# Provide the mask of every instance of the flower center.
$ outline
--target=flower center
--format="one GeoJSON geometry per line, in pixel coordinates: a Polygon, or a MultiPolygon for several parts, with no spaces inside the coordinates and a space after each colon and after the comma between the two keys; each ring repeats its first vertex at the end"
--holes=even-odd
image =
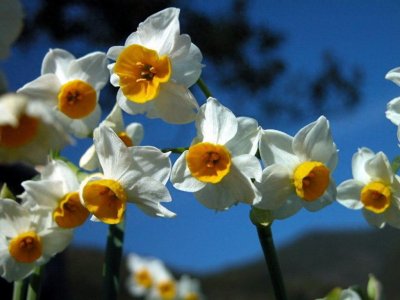
{"type": "Polygon", "coordinates": [[[133,142],[131,138],[129,137],[125,131],[122,131],[118,133],[118,136],[123,142],[127,147],[129,147],[133,146],[133,142]]]}
{"type": "Polygon", "coordinates": [[[122,220],[126,207],[127,196],[125,191],[118,181],[108,179],[102,179],[89,182],[83,187],[82,197],[86,207],[92,214],[105,223],[110,224],[117,224],[122,220]]]}
{"type": "Polygon", "coordinates": [[[16,261],[24,263],[31,263],[35,261],[42,256],[42,246],[40,238],[34,231],[30,231],[20,234],[12,239],[11,240],[9,246],[9,253],[16,261]]]}
{"type": "Polygon", "coordinates": [[[193,292],[190,292],[186,294],[183,298],[183,300],[198,300],[200,299],[198,295],[199,294],[197,294],[193,292]]]}
{"type": "Polygon", "coordinates": [[[391,191],[388,186],[381,182],[376,181],[368,184],[364,186],[364,187],[361,191],[361,201],[366,209],[371,211],[375,213],[382,213],[390,206],[391,198],[391,191]]]}
{"type": "Polygon", "coordinates": [[[229,173],[231,165],[231,159],[230,152],[222,145],[215,144],[204,142],[193,145],[189,149],[186,158],[187,164],[192,176],[200,181],[208,183],[218,183],[229,173]]]}
{"type": "Polygon", "coordinates": [[[39,128],[40,122],[38,118],[31,117],[24,114],[20,116],[18,124],[16,127],[9,125],[0,125],[0,146],[5,147],[11,148],[23,146],[33,140],[37,133],[39,128]]]}
{"type": "Polygon", "coordinates": [[[176,294],[176,289],[175,284],[173,281],[167,280],[169,281],[164,281],[159,283],[157,287],[162,300],[170,300],[175,298],[176,294]]]}
{"type": "Polygon", "coordinates": [[[150,273],[146,268],[142,268],[142,269],[135,273],[134,278],[135,281],[138,285],[143,287],[147,289],[151,287],[153,282],[150,273]]]}
{"type": "Polygon", "coordinates": [[[145,103],[157,97],[158,95],[161,83],[168,82],[171,76],[172,69],[170,60],[168,56],[163,56],[159,57],[157,52],[139,45],[134,44],[127,47],[122,51],[117,59],[114,67],[114,71],[119,77],[119,83],[123,93],[129,100],[138,103],[145,103]]]}
{"type": "Polygon", "coordinates": [[[60,91],[58,95],[58,109],[62,112],[69,117],[73,119],[78,119],[83,118],[89,115],[96,108],[97,100],[97,94],[93,87],[89,84],[81,80],[73,80],[66,83],[62,86],[60,91]]]}
{"type": "Polygon", "coordinates": [[[72,192],[67,194],[60,200],[57,208],[53,212],[53,218],[58,225],[63,228],[73,228],[81,225],[85,222],[89,215],[89,211],[81,204],[78,192],[72,192]]]}
{"type": "Polygon", "coordinates": [[[322,196],[325,192],[329,185],[330,181],[330,171],[323,163],[314,161],[308,161],[298,165],[294,172],[293,180],[297,195],[304,200],[309,201],[313,201],[322,196]]]}

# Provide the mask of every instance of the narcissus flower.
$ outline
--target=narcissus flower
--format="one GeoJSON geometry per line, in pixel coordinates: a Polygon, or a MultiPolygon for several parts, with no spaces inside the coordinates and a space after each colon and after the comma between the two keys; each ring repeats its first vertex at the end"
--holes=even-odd
{"type": "Polygon", "coordinates": [[[99,52],[93,52],[77,59],[70,53],[61,49],[51,49],[46,55],[42,63],[41,76],[33,81],[28,83],[18,90],[18,92],[26,95],[31,99],[44,101],[58,112],[59,119],[69,127],[70,132],[79,137],[87,137],[97,125],[99,121],[101,112],[98,102],[100,90],[104,87],[108,80],[109,76],[107,69],[107,59],[105,53],[99,52]]]}
{"type": "Polygon", "coordinates": [[[337,164],[337,150],[332,138],[328,122],[325,117],[320,117],[318,120],[304,127],[293,137],[276,130],[264,130],[261,137],[259,149],[261,158],[266,166],[263,172],[261,182],[256,184],[262,194],[262,201],[254,206],[262,209],[271,210],[274,217],[280,219],[288,217],[294,214],[303,207],[311,211],[316,211],[333,202],[336,195],[336,186],[331,176],[337,164]]]}
{"type": "Polygon", "coordinates": [[[129,291],[132,296],[144,296],[150,293],[150,291],[157,283],[157,279],[160,279],[158,273],[165,273],[166,268],[164,264],[161,260],[155,258],[149,257],[143,257],[133,253],[130,253],[127,258],[127,267],[130,274],[127,280],[126,285],[129,291]]]}
{"type": "Polygon", "coordinates": [[[131,114],[146,113],[149,118],[160,118],[169,123],[188,123],[194,120],[198,107],[196,100],[188,88],[198,80],[201,73],[202,63],[201,65],[202,55],[199,49],[192,43],[188,35],[180,34],[179,18],[179,9],[173,8],[167,8],[151,16],[139,25],[138,29],[127,38],[124,46],[114,46],[109,49],[107,56],[116,62],[109,65],[111,73],[111,83],[115,86],[120,88],[117,95],[117,100],[122,109],[131,114]]]}
{"type": "Polygon", "coordinates": [[[32,210],[45,208],[52,212],[53,221],[60,227],[65,228],[73,228],[81,225],[85,222],[89,215],[89,211],[82,205],[79,196],[79,188],[80,184],[76,175],[67,164],[61,161],[50,161],[41,172],[40,180],[29,180],[22,183],[25,191],[20,197],[23,201],[24,205],[31,208],[32,210]]]}
{"type": "MultiPolygon", "coordinates": [[[[131,123],[125,127],[122,115],[122,111],[118,105],[115,105],[109,115],[101,122],[99,126],[104,125],[111,128],[121,139],[128,147],[134,146],[138,146],[141,142],[143,138],[143,126],[139,123],[131,123]]],[[[79,166],[87,170],[93,170],[99,167],[99,163],[95,149],[93,144],[87,150],[82,156],[79,163],[79,166]]]]}
{"type": "Polygon", "coordinates": [[[251,178],[259,179],[261,175],[261,167],[256,157],[252,155],[257,149],[259,128],[255,120],[247,118],[236,118],[232,112],[213,98],[208,98],[207,103],[202,106],[196,119],[197,137],[193,140],[192,144],[177,160],[172,169],[171,181],[176,188],[187,192],[194,192],[195,197],[204,205],[212,209],[223,210],[239,202],[254,204],[258,202],[260,198],[259,192],[252,183],[251,178]]]}
{"type": "Polygon", "coordinates": [[[361,148],[353,155],[352,164],[352,169],[353,179],[347,180],[339,185],[337,198],[338,202],[347,207],[353,209],[362,209],[363,214],[369,224],[380,228],[384,227],[386,223],[400,229],[400,176],[394,175],[389,162],[385,154],[381,152],[375,153],[367,148],[361,148]]]}
{"type": "Polygon", "coordinates": [[[20,161],[29,163],[34,165],[46,163],[48,155],[51,150],[59,151],[71,141],[64,127],[58,121],[53,111],[43,103],[36,101],[29,101],[25,96],[18,94],[7,94],[0,97],[0,163],[11,163],[20,161]]]}
{"type": "Polygon", "coordinates": [[[106,126],[102,125],[94,131],[94,145],[103,173],[94,174],[85,179],[81,184],[80,193],[80,197],[82,202],[91,213],[99,220],[105,223],[114,224],[121,222],[125,212],[127,203],[130,202],[134,203],[143,211],[151,216],[172,217],[176,215],[161,205],[160,202],[165,201],[171,201],[171,197],[168,190],[165,186],[169,177],[171,165],[169,158],[169,153],[163,153],[159,150],[153,147],[132,147],[128,148],[112,129],[106,126]]]}
{"type": "Polygon", "coordinates": [[[177,295],[178,293],[177,297],[178,299],[187,300],[200,300],[204,299],[204,297],[201,291],[200,284],[199,280],[191,277],[187,275],[182,275],[177,284],[178,285],[177,290],[178,290],[177,295]]]}
{"type": "Polygon", "coordinates": [[[55,227],[49,227],[51,215],[48,210],[43,210],[30,211],[16,202],[10,199],[0,199],[1,203],[0,208],[0,276],[11,282],[25,278],[33,272],[36,266],[46,263],[51,257],[65,249],[72,239],[72,231],[55,227]]]}

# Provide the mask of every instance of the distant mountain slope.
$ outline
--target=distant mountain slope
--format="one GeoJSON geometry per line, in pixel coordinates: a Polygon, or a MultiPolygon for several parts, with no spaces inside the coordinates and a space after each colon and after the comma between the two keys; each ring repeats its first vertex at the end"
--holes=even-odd
{"type": "MultiPolygon", "coordinates": [[[[335,286],[346,287],[357,284],[365,287],[369,273],[373,273],[382,283],[387,300],[393,300],[400,299],[400,231],[388,228],[383,230],[329,232],[316,232],[305,236],[278,250],[282,270],[290,300],[309,300],[324,296],[335,286]]],[[[103,253],[97,249],[71,248],[52,262],[46,271],[44,292],[41,300],[49,299],[66,300],[84,300],[101,299],[101,277],[103,253]]],[[[257,300],[274,299],[273,292],[264,260],[260,259],[204,276],[199,276],[203,289],[209,300],[257,300]]],[[[127,273],[124,267],[122,273],[123,280],[122,293],[118,300],[132,299],[124,289],[127,273]]],[[[0,289],[2,295],[8,295],[2,285],[0,289]]]]}

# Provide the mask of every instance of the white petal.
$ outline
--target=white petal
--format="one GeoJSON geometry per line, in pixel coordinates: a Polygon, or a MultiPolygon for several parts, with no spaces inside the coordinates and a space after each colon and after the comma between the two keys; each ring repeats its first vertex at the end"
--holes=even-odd
{"type": "Polygon", "coordinates": [[[380,228],[383,228],[385,225],[385,221],[384,214],[376,214],[366,209],[364,209],[362,210],[364,217],[370,225],[380,228]]]}
{"type": "Polygon", "coordinates": [[[363,204],[360,200],[361,195],[361,191],[365,184],[364,183],[357,180],[352,179],[342,182],[337,188],[337,201],[344,206],[351,209],[359,209],[363,208],[363,204]]]}
{"type": "Polygon", "coordinates": [[[400,212],[398,204],[399,203],[399,199],[397,199],[393,200],[397,202],[397,204],[393,203],[391,205],[384,213],[386,222],[390,225],[396,228],[400,228],[400,212]]]}
{"type": "Polygon", "coordinates": [[[54,228],[51,230],[47,231],[47,233],[41,236],[41,240],[43,245],[43,255],[45,259],[49,259],[56,254],[64,250],[70,243],[73,237],[73,231],[66,229],[54,228]]]}
{"type": "Polygon", "coordinates": [[[393,173],[390,164],[387,157],[386,156],[383,152],[378,152],[375,156],[366,162],[365,167],[366,172],[368,173],[373,180],[380,180],[384,182],[386,184],[391,184],[393,180],[393,173]]]}
{"type": "Polygon", "coordinates": [[[331,171],[335,169],[337,162],[337,150],[332,138],[328,120],[322,115],[318,120],[304,127],[297,133],[293,139],[293,152],[303,160],[311,160],[324,163],[331,171]]]}
{"type": "Polygon", "coordinates": [[[366,163],[375,156],[375,155],[376,154],[369,149],[364,147],[359,149],[358,150],[353,156],[352,159],[352,172],[354,179],[355,179],[365,184],[367,184],[371,181],[371,177],[370,176],[366,171],[365,166],[366,168],[366,163]]]}
{"type": "Polygon", "coordinates": [[[211,209],[220,210],[224,210],[239,202],[243,202],[252,205],[257,203],[261,200],[261,195],[252,182],[233,166],[232,166],[230,171],[218,184],[207,184],[204,188],[199,191],[194,193],[195,196],[202,204],[211,209]]]}
{"type": "Polygon", "coordinates": [[[60,82],[65,83],[67,80],[67,71],[71,62],[75,60],[75,58],[72,54],[65,50],[61,49],[50,49],[48,53],[45,56],[42,63],[41,74],[51,73],[56,75],[60,81],[60,82]]]}
{"type": "Polygon", "coordinates": [[[151,100],[150,102],[143,104],[138,104],[134,102],[127,99],[124,95],[121,89],[119,89],[117,93],[117,102],[121,109],[129,114],[135,115],[136,114],[142,114],[149,110],[152,105],[153,105],[151,100]]]}
{"type": "MultiPolygon", "coordinates": [[[[125,45],[125,47],[133,44],[137,44],[141,45],[142,43],[139,36],[137,32],[133,32],[128,36],[124,45],[125,45]]],[[[114,60],[118,59],[117,58],[116,56],[114,60]]],[[[111,57],[110,57],[110,58],[114,59],[111,57]]],[[[119,53],[118,54],[119,56],[119,53]]]]}
{"type": "Polygon", "coordinates": [[[80,159],[79,164],[80,167],[86,170],[90,170],[91,171],[96,169],[100,167],[100,163],[98,159],[94,144],[87,149],[80,159]]]}
{"type": "Polygon", "coordinates": [[[207,103],[201,106],[199,113],[196,119],[196,125],[197,131],[199,136],[202,136],[203,142],[207,142],[224,145],[236,135],[238,128],[238,122],[236,118],[232,112],[227,108],[221,104],[220,104],[218,100],[211,97],[207,99],[207,103]]]}
{"type": "Polygon", "coordinates": [[[275,130],[264,130],[261,135],[259,149],[261,158],[266,166],[274,164],[284,165],[291,169],[292,169],[299,164],[299,160],[293,152],[292,148],[292,144],[293,138],[285,133],[275,130]]]}
{"type": "Polygon", "coordinates": [[[262,171],[261,166],[259,161],[255,156],[248,154],[242,154],[244,155],[237,156],[232,158],[232,162],[236,167],[241,172],[246,176],[250,178],[252,178],[259,181],[261,179],[262,171]]]}
{"type": "Polygon", "coordinates": [[[197,82],[201,74],[203,65],[201,63],[202,59],[202,55],[198,47],[191,43],[191,38],[187,35],[181,35],[176,38],[174,48],[170,55],[172,62],[172,78],[178,83],[183,85],[188,88],[197,82]]]}
{"type": "Polygon", "coordinates": [[[189,90],[183,86],[170,81],[160,87],[160,92],[156,99],[155,99],[150,102],[154,104],[154,109],[148,110],[147,117],[152,118],[160,118],[168,123],[175,124],[184,124],[192,122],[196,117],[198,106],[197,101],[189,90]]]}
{"type": "Polygon", "coordinates": [[[198,180],[192,176],[190,171],[186,163],[186,156],[188,151],[185,151],[176,161],[172,168],[171,177],[171,181],[174,187],[180,190],[188,192],[194,192],[198,191],[203,188],[206,184],[198,180]]]}
{"type": "Polygon", "coordinates": [[[387,118],[394,124],[398,126],[400,125],[400,97],[397,97],[393,99],[387,104],[387,109],[385,113],[387,118]]]}
{"type": "Polygon", "coordinates": [[[79,183],[76,175],[71,169],[64,161],[58,160],[51,160],[42,171],[41,174],[42,179],[54,181],[60,181],[63,183],[63,187],[60,193],[66,193],[70,192],[75,191],[79,188],[79,183]]]}
{"type": "Polygon", "coordinates": [[[157,180],[153,179],[149,177],[142,177],[128,192],[128,201],[133,202],[142,210],[147,214],[153,216],[168,217],[172,217],[176,215],[164,207],[160,203],[161,201],[166,202],[171,201],[171,197],[168,190],[162,183],[157,180]]]}
{"type": "Polygon", "coordinates": [[[116,103],[113,108],[106,118],[101,122],[101,124],[111,128],[112,130],[118,134],[119,132],[124,131],[124,123],[121,109],[116,103]]]}
{"type": "Polygon", "coordinates": [[[123,175],[131,169],[132,165],[132,159],[130,150],[124,144],[121,140],[115,133],[113,130],[105,126],[101,126],[94,131],[94,143],[97,154],[105,176],[116,180],[120,179],[123,175]]]}
{"type": "Polygon", "coordinates": [[[294,190],[290,176],[291,175],[288,169],[281,165],[273,164],[264,169],[262,174],[262,178],[260,182],[255,182],[256,187],[258,188],[262,196],[262,200],[255,206],[262,209],[275,210],[282,206],[286,202],[290,195],[294,193],[294,190]]]}
{"type": "Polygon", "coordinates": [[[58,78],[53,74],[45,74],[26,84],[21,88],[17,92],[27,96],[27,97],[35,100],[39,100],[44,101],[49,105],[55,107],[57,103],[58,99],[57,97],[61,87],[61,84],[58,78]]]}
{"type": "Polygon", "coordinates": [[[148,17],[144,22],[140,23],[137,32],[141,41],[145,47],[155,50],[161,55],[166,55],[170,53],[174,46],[175,38],[180,32],[178,19],[180,10],[176,8],[167,8],[148,17]]]}
{"type": "Polygon", "coordinates": [[[154,147],[150,146],[135,146],[129,148],[132,154],[133,159],[135,163],[135,169],[139,171],[142,177],[151,177],[165,184],[167,183],[171,170],[171,162],[169,158],[169,153],[164,153],[160,150],[154,147]]]}
{"type": "Polygon", "coordinates": [[[229,148],[230,152],[235,155],[246,154],[250,154],[255,155],[257,151],[261,132],[261,127],[258,126],[258,122],[254,119],[246,117],[237,117],[238,125],[238,129],[236,134],[233,139],[230,140],[226,145],[227,148],[229,148]]]}
{"type": "Polygon", "coordinates": [[[79,79],[88,83],[98,92],[103,88],[108,81],[109,77],[109,72],[107,68],[107,64],[108,62],[105,53],[101,52],[92,52],[78,59],[73,61],[70,65],[68,71],[68,79],[70,80],[79,79]]]}
{"type": "Polygon", "coordinates": [[[29,211],[20,205],[16,201],[9,199],[0,199],[0,221],[1,235],[8,237],[14,237],[20,233],[25,231],[30,228],[31,221],[29,211]]]}
{"type": "Polygon", "coordinates": [[[140,145],[141,141],[142,142],[144,135],[144,129],[142,124],[138,123],[132,123],[128,125],[125,130],[127,134],[131,139],[133,143],[133,145],[140,145]]]}
{"type": "Polygon", "coordinates": [[[110,47],[106,54],[109,59],[116,61],[121,52],[125,49],[124,48],[123,46],[113,46],[111,47],[110,47]]]}
{"type": "Polygon", "coordinates": [[[398,67],[391,70],[386,74],[385,79],[391,80],[392,81],[396,84],[400,86],[400,67],[398,67]]]}
{"type": "Polygon", "coordinates": [[[29,275],[35,270],[36,264],[34,263],[19,263],[7,253],[6,254],[4,250],[0,255],[1,259],[0,260],[1,265],[0,266],[0,276],[6,279],[7,281],[12,282],[26,278],[29,275]]]}
{"type": "Polygon", "coordinates": [[[277,209],[272,211],[274,219],[284,219],[289,217],[297,213],[302,207],[301,199],[296,195],[292,193],[289,197],[281,207],[277,209]]]}
{"type": "Polygon", "coordinates": [[[63,191],[64,190],[63,185],[61,181],[48,180],[44,180],[36,181],[31,180],[21,183],[25,190],[25,192],[20,196],[23,201],[24,205],[33,206],[37,206],[44,207],[52,209],[56,208],[60,199],[65,195],[63,191]]]}

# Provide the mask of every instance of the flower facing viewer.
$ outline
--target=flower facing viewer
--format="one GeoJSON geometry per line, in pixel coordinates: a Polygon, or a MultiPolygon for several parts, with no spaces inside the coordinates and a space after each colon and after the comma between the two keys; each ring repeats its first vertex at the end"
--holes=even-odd
{"type": "Polygon", "coordinates": [[[171,197],[168,190],[165,186],[170,173],[170,165],[169,154],[162,153],[161,151],[153,147],[134,147],[128,148],[111,128],[102,125],[94,131],[94,142],[95,148],[103,173],[94,174],[86,178],[82,183],[80,189],[80,198],[82,202],[91,213],[99,220],[105,223],[114,224],[121,222],[128,202],[133,202],[143,211],[152,216],[172,217],[176,215],[161,205],[160,202],[165,201],[171,201],[171,197]]]}
{"type": "Polygon", "coordinates": [[[116,62],[109,65],[111,73],[111,83],[115,86],[120,88],[117,95],[117,100],[122,109],[131,114],[146,113],[149,118],[160,118],[169,123],[187,123],[194,120],[198,107],[197,103],[188,88],[194,84],[199,78],[202,66],[201,62],[202,58],[200,50],[192,43],[188,35],[180,34],[179,18],[179,8],[167,8],[151,16],[139,25],[137,31],[131,34],[127,39],[124,46],[114,46],[109,49],[107,56],[116,62]]]}
{"type": "Polygon", "coordinates": [[[352,169],[353,179],[346,180],[338,186],[338,193],[337,198],[338,202],[347,207],[353,209],[362,209],[363,214],[369,224],[380,228],[384,227],[386,223],[400,229],[400,177],[393,173],[389,162],[385,154],[381,152],[375,153],[367,148],[361,148],[353,155],[352,164],[352,169]]]}
{"type": "Polygon", "coordinates": [[[48,210],[37,210],[33,212],[20,205],[16,201],[9,199],[0,199],[1,203],[0,210],[0,276],[4,278],[8,281],[14,281],[23,279],[33,272],[36,266],[44,265],[51,257],[65,249],[71,240],[73,231],[49,226],[51,215],[48,210]]]}
{"type": "Polygon", "coordinates": [[[260,198],[258,191],[251,182],[251,178],[259,178],[261,174],[261,167],[256,157],[250,153],[255,152],[258,138],[258,127],[256,123],[245,119],[238,120],[231,111],[222,105],[215,98],[208,98],[207,103],[202,106],[196,119],[197,137],[193,140],[192,144],[177,160],[172,169],[171,180],[175,188],[188,192],[194,192],[195,197],[205,206],[212,209],[223,210],[239,202],[244,202],[248,204],[253,204],[258,202],[260,198]],[[247,130],[247,135],[242,133],[247,130]]]}
{"type": "Polygon", "coordinates": [[[336,195],[336,186],[331,175],[337,164],[337,150],[332,138],[328,122],[326,118],[322,116],[316,121],[304,127],[293,137],[276,130],[264,130],[261,137],[259,149],[261,158],[266,166],[263,172],[261,182],[256,184],[262,194],[262,201],[255,206],[267,210],[271,210],[274,218],[282,219],[291,216],[303,207],[311,211],[316,211],[333,202],[336,195]]]}
{"type": "Polygon", "coordinates": [[[97,125],[100,118],[100,107],[98,104],[100,90],[104,87],[108,80],[109,76],[107,69],[107,62],[106,55],[101,52],[93,52],[77,59],[70,53],[61,49],[51,49],[44,58],[42,64],[41,76],[33,81],[28,83],[18,90],[18,92],[27,95],[30,99],[43,101],[56,110],[61,121],[68,126],[70,132],[79,137],[87,137],[97,125]]]}

